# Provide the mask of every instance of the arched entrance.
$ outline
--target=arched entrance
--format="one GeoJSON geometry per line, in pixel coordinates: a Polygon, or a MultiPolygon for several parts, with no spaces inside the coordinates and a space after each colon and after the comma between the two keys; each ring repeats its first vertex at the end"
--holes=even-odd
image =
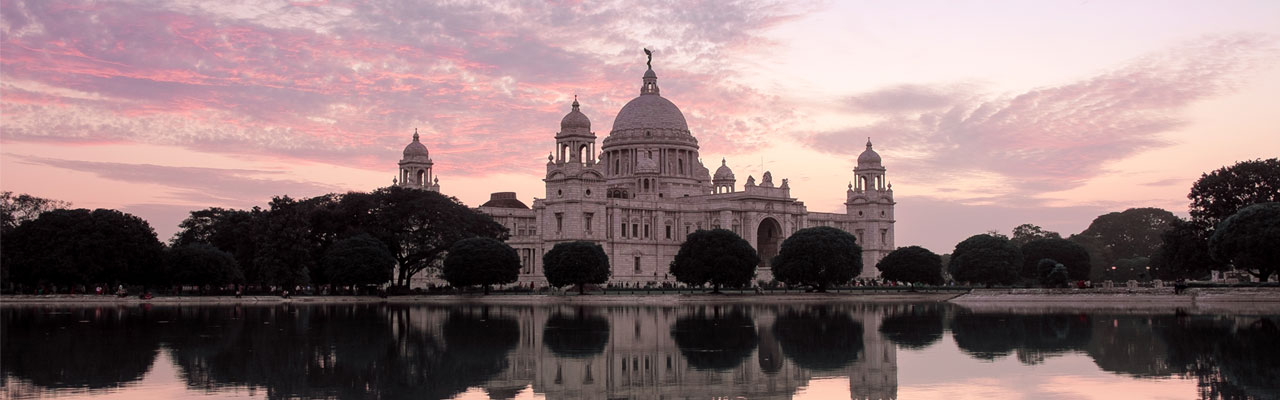
{"type": "Polygon", "coordinates": [[[770,217],[766,217],[761,222],[758,228],[756,237],[757,241],[756,249],[761,260],[759,266],[761,268],[768,268],[770,260],[778,253],[782,232],[780,225],[776,220],[770,217]]]}

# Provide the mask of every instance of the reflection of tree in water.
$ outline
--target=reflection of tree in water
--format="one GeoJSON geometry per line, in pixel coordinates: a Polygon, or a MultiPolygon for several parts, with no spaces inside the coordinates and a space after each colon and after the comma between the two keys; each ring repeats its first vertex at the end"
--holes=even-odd
{"type": "Polygon", "coordinates": [[[548,318],[543,331],[543,342],[556,356],[577,358],[594,356],[603,352],[609,340],[610,326],[608,320],[598,316],[587,314],[583,308],[578,307],[572,315],[557,313],[548,318]]]}
{"type": "Polygon", "coordinates": [[[774,335],[774,331],[761,326],[756,330],[760,338],[758,348],[758,363],[761,371],[768,374],[772,374],[781,371],[783,364],[783,355],[776,339],[774,335]]]}
{"type": "Polygon", "coordinates": [[[448,398],[483,383],[505,368],[507,355],[519,341],[518,322],[508,318],[458,312],[451,313],[440,326],[438,320],[426,323],[442,327],[440,338],[411,328],[413,321],[407,308],[372,305],[334,305],[336,306],[214,308],[182,313],[189,331],[174,336],[174,357],[190,387],[212,387],[235,385],[266,388],[269,398],[311,397],[362,398],[448,398]],[[197,322],[205,319],[225,321],[219,326],[201,327],[197,322]]]}
{"type": "Polygon", "coordinates": [[[1200,382],[1202,398],[1274,398],[1280,391],[1280,346],[1276,345],[1280,332],[1275,318],[1198,316],[1184,316],[1158,328],[1157,333],[1168,345],[1168,362],[1173,370],[1185,376],[1196,377],[1200,382]]]}
{"type": "Polygon", "coordinates": [[[774,324],[774,334],[779,342],[782,352],[800,367],[812,370],[832,370],[842,368],[857,360],[864,347],[863,338],[864,329],[861,323],[853,320],[848,314],[824,305],[798,310],[789,311],[778,317],[774,324]]]}
{"type": "Polygon", "coordinates": [[[992,360],[1005,356],[1016,350],[1020,361],[1029,365],[1041,363],[1047,357],[1082,349],[1090,342],[1092,325],[1086,314],[1058,314],[1036,315],[980,313],[961,312],[956,315],[952,325],[953,336],[960,349],[974,358],[992,360]]]}
{"type": "Polygon", "coordinates": [[[145,310],[135,307],[105,307],[101,308],[74,308],[55,311],[49,308],[5,308],[0,310],[0,374],[8,374],[47,388],[85,388],[92,389],[114,387],[141,379],[154,362],[159,350],[158,331],[159,325],[148,319],[145,310]]]}
{"type": "Polygon", "coordinates": [[[888,315],[883,319],[879,330],[887,339],[896,344],[901,348],[915,350],[927,348],[939,341],[942,337],[944,329],[944,315],[940,305],[934,304],[908,305],[905,310],[888,315]]]}
{"type": "Polygon", "coordinates": [[[721,306],[700,309],[692,314],[678,318],[671,328],[671,336],[690,366],[696,369],[725,370],[736,368],[747,358],[756,347],[758,339],[753,319],[740,309],[723,310],[721,306]]]}
{"type": "Polygon", "coordinates": [[[1085,349],[1098,367],[1105,371],[1137,377],[1155,377],[1168,376],[1173,372],[1168,362],[1168,346],[1163,339],[1153,334],[1153,326],[1172,324],[1172,316],[1154,317],[1147,315],[1103,315],[1093,317],[1094,322],[1092,339],[1085,349]]]}

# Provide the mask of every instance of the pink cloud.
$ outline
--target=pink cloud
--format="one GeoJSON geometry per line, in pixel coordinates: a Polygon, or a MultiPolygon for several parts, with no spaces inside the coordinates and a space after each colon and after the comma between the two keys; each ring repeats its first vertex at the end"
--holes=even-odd
{"type": "Polygon", "coordinates": [[[816,150],[857,157],[869,135],[881,150],[919,156],[894,159],[895,169],[920,182],[943,182],[965,172],[995,173],[1006,178],[1015,192],[1009,195],[1026,201],[1036,194],[1072,188],[1103,172],[1106,164],[1144,151],[1169,145],[1161,135],[1185,124],[1182,114],[1191,103],[1234,90],[1236,75],[1274,59],[1276,53],[1271,39],[1246,37],[1226,37],[1200,41],[1159,54],[1139,59],[1127,66],[1078,82],[1032,90],[1012,97],[992,97],[973,92],[945,94],[949,91],[907,85],[851,97],[850,103],[856,111],[879,113],[882,119],[872,124],[810,135],[807,143],[816,150]]]}

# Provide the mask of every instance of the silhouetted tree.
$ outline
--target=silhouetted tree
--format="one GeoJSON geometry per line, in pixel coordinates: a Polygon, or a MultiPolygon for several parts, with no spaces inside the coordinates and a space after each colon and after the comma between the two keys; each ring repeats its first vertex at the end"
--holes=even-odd
{"type": "Polygon", "coordinates": [[[483,286],[485,295],[489,293],[490,286],[511,283],[518,279],[520,267],[520,258],[516,251],[506,243],[490,238],[473,238],[457,241],[450,249],[444,261],[442,278],[455,287],[464,287],[476,285],[483,286]]]}
{"type": "Polygon", "coordinates": [[[749,284],[755,275],[755,269],[761,260],[750,243],[731,231],[722,229],[699,230],[687,236],[670,265],[669,270],[677,281],[693,286],[711,285],[714,292],[718,292],[721,286],[738,287],[749,284]]]}
{"type": "Polygon", "coordinates": [[[1245,270],[1263,281],[1267,281],[1271,274],[1280,269],[1280,202],[1254,204],[1243,208],[1239,211],[1221,222],[1211,237],[1209,243],[1210,253],[1215,260],[1222,262],[1229,262],[1237,268],[1245,270]]]}
{"type": "Polygon", "coordinates": [[[384,243],[367,234],[360,234],[337,241],[325,253],[322,263],[324,279],[331,284],[340,285],[370,285],[386,283],[392,279],[392,271],[396,261],[386,247],[384,243]]]}
{"type": "Polygon", "coordinates": [[[1068,287],[1070,280],[1069,273],[1066,267],[1062,264],[1054,260],[1045,258],[1041,260],[1038,266],[1039,270],[1044,271],[1044,277],[1042,281],[1046,287],[1055,287],[1059,288],[1068,287]]]}
{"type": "Polygon", "coordinates": [[[569,285],[578,285],[580,294],[585,294],[585,284],[602,284],[608,281],[611,274],[608,257],[600,245],[589,241],[559,242],[543,256],[544,274],[550,285],[556,287],[561,287],[569,285]]]}
{"type": "Polygon", "coordinates": [[[181,247],[202,243],[206,243],[233,255],[247,283],[259,284],[263,279],[254,261],[259,243],[259,228],[264,212],[256,207],[250,211],[215,208],[191,211],[189,216],[179,224],[179,230],[171,240],[171,247],[181,247]]]}
{"type": "Polygon", "coordinates": [[[917,246],[910,246],[896,249],[884,257],[876,266],[880,271],[882,278],[887,280],[937,285],[943,283],[941,258],[936,254],[924,248],[917,246]]]}
{"type": "Polygon", "coordinates": [[[1264,159],[1242,161],[1228,167],[1224,167],[1202,175],[1192,186],[1188,197],[1191,201],[1190,208],[1191,220],[1210,232],[1222,221],[1249,205],[1268,202],[1280,202],[1280,158],[1264,159]]]}
{"type": "Polygon", "coordinates": [[[406,286],[411,278],[419,272],[432,268],[455,242],[472,237],[483,237],[506,241],[508,234],[507,229],[484,214],[466,207],[455,198],[445,196],[436,192],[393,186],[379,189],[372,194],[376,202],[373,225],[365,228],[366,232],[383,240],[396,259],[399,269],[397,285],[406,286]]]}
{"type": "Polygon", "coordinates": [[[51,309],[6,307],[0,310],[0,346],[5,350],[0,353],[0,368],[5,375],[23,379],[43,388],[81,388],[90,389],[113,388],[140,380],[150,369],[160,350],[159,332],[155,323],[147,317],[145,310],[138,307],[82,307],[62,308],[55,312],[51,309]]]}
{"type": "Polygon", "coordinates": [[[286,290],[293,290],[295,286],[305,286],[311,283],[310,273],[316,264],[311,237],[308,205],[286,196],[272,198],[270,209],[264,213],[257,213],[253,231],[257,240],[252,264],[257,273],[246,276],[255,276],[259,279],[258,283],[279,286],[286,290]]]}
{"type": "Polygon", "coordinates": [[[784,240],[777,255],[770,263],[773,276],[778,280],[791,285],[801,285],[813,287],[820,292],[825,292],[827,287],[845,284],[861,273],[863,268],[861,249],[854,236],[840,229],[820,226],[802,229],[784,240]]]}
{"type": "Polygon", "coordinates": [[[201,286],[208,285],[214,285],[219,286],[243,281],[244,277],[234,257],[229,253],[218,249],[206,243],[196,243],[189,245],[171,247],[166,250],[165,259],[172,283],[201,286]]]}
{"type": "Polygon", "coordinates": [[[727,370],[736,368],[750,355],[757,345],[758,339],[753,319],[741,310],[737,309],[722,310],[719,306],[708,309],[701,309],[691,315],[678,318],[671,328],[671,336],[690,366],[696,369],[727,370]]]}
{"type": "Polygon", "coordinates": [[[955,280],[989,285],[996,284],[1009,285],[1017,280],[1022,262],[1022,256],[1018,248],[1007,239],[984,234],[972,236],[956,245],[948,269],[955,280]]]}
{"type": "Polygon", "coordinates": [[[1030,223],[1020,225],[1014,228],[1010,240],[1020,247],[1031,241],[1042,239],[1062,239],[1059,233],[1045,230],[1039,226],[1030,223]]]}
{"type": "Polygon", "coordinates": [[[1159,208],[1132,208],[1121,212],[1114,212],[1102,215],[1094,219],[1087,229],[1077,235],[1073,235],[1070,239],[1087,248],[1094,247],[1091,251],[1096,253],[1098,258],[1091,261],[1091,264],[1105,266],[1114,264],[1116,260],[1127,258],[1149,257],[1156,252],[1161,242],[1160,235],[1171,227],[1179,219],[1170,212],[1159,208]]]}
{"type": "Polygon", "coordinates": [[[71,207],[71,202],[42,198],[25,194],[14,195],[12,191],[2,191],[0,195],[0,234],[7,233],[24,223],[35,219],[42,213],[58,209],[65,209],[71,207]]]}
{"type": "Polygon", "coordinates": [[[1062,264],[1067,268],[1069,280],[1089,280],[1092,266],[1088,251],[1082,246],[1072,241],[1058,238],[1060,239],[1041,239],[1033,240],[1022,245],[1020,250],[1023,256],[1023,264],[1021,270],[1021,276],[1028,281],[1040,281],[1044,279],[1048,271],[1040,271],[1036,264],[1042,259],[1048,258],[1062,264]]]}
{"type": "Polygon", "coordinates": [[[1193,222],[1179,220],[1168,230],[1161,235],[1161,245],[1156,254],[1151,257],[1151,263],[1153,275],[1161,279],[1200,279],[1208,276],[1211,270],[1223,270],[1226,264],[1215,260],[1209,255],[1208,238],[1204,229],[1193,222]]]}
{"type": "Polygon", "coordinates": [[[46,283],[60,285],[114,282],[148,285],[160,283],[163,279],[162,245],[147,222],[138,217],[115,210],[99,209],[91,211],[85,209],[63,210],[44,212],[36,219],[21,225],[5,238],[4,246],[7,256],[4,261],[11,270],[9,275],[15,282],[30,284],[46,283]]]}

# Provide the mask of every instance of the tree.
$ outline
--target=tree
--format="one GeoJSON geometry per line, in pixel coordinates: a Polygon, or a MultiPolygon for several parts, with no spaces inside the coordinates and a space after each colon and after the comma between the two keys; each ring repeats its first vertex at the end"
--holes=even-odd
{"type": "Polygon", "coordinates": [[[163,247],[148,223],[138,217],[115,210],[60,209],[43,213],[36,219],[18,226],[5,240],[6,264],[12,264],[11,278],[16,282],[30,284],[45,283],[63,285],[112,282],[148,285],[160,283],[163,247]]]}
{"type": "Polygon", "coordinates": [[[367,234],[360,234],[337,241],[325,253],[321,264],[325,281],[335,285],[373,285],[386,283],[392,279],[392,271],[395,264],[395,260],[382,242],[367,234]]]}
{"type": "MultiPolygon", "coordinates": [[[[396,259],[399,267],[396,285],[407,286],[412,277],[425,270],[432,269],[454,243],[467,238],[482,237],[503,240],[508,238],[507,229],[484,214],[466,207],[455,198],[442,195],[436,192],[391,186],[373,192],[372,224],[363,227],[364,231],[383,241],[396,259]]],[[[355,196],[352,201],[366,201],[355,196]]]]}
{"type": "Polygon", "coordinates": [[[218,249],[206,243],[198,243],[175,247],[171,247],[166,250],[165,261],[173,283],[195,285],[199,286],[210,285],[218,286],[243,281],[244,277],[234,257],[229,253],[218,249]]]}
{"type": "Polygon", "coordinates": [[[1070,281],[1070,277],[1067,267],[1061,263],[1049,258],[1043,258],[1039,260],[1036,268],[1039,272],[1040,280],[1045,287],[1067,287],[1070,281]]]}
{"type": "Polygon", "coordinates": [[[1114,212],[1102,215],[1094,219],[1087,229],[1077,235],[1073,235],[1070,239],[1087,248],[1094,247],[1100,255],[1099,260],[1094,260],[1094,264],[1112,265],[1116,260],[1126,258],[1149,257],[1156,252],[1161,242],[1160,235],[1171,227],[1179,219],[1168,211],[1157,208],[1132,208],[1121,212],[1114,212]]]}
{"type": "Polygon", "coordinates": [[[1054,239],[1039,239],[1028,242],[1022,245],[1020,250],[1024,260],[1021,271],[1021,276],[1028,281],[1040,281],[1044,279],[1047,272],[1039,270],[1036,263],[1043,259],[1052,259],[1064,265],[1068,272],[1069,280],[1089,280],[1092,266],[1089,253],[1083,246],[1069,240],[1058,238],[1054,239]]]}
{"type": "Polygon", "coordinates": [[[861,255],[862,251],[854,236],[840,229],[822,226],[802,229],[783,241],[778,254],[770,263],[773,276],[778,280],[791,285],[803,285],[812,287],[823,293],[828,286],[845,284],[861,273],[863,268],[861,255]]]}
{"type": "Polygon", "coordinates": [[[472,238],[458,241],[451,247],[445,260],[442,277],[454,287],[463,287],[477,285],[483,286],[485,295],[489,293],[490,286],[515,282],[519,277],[520,260],[516,251],[504,242],[490,238],[472,238]]]}
{"type": "Polygon", "coordinates": [[[602,284],[609,280],[611,272],[607,255],[599,244],[587,241],[559,242],[543,256],[544,273],[549,284],[555,287],[561,287],[573,284],[578,285],[579,294],[585,294],[585,284],[602,284]]]}
{"type": "Polygon", "coordinates": [[[753,247],[734,232],[723,229],[713,230],[699,230],[687,236],[670,265],[669,270],[677,281],[693,286],[712,285],[714,293],[718,293],[721,286],[740,287],[749,284],[754,277],[756,266],[760,263],[760,259],[753,247]]]}
{"type": "Polygon", "coordinates": [[[6,233],[26,222],[36,219],[41,213],[58,209],[65,209],[70,207],[71,203],[64,201],[47,199],[25,194],[14,195],[12,191],[2,191],[0,195],[0,233],[6,233]]]}
{"type": "Polygon", "coordinates": [[[1061,235],[1056,232],[1044,230],[1039,226],[1030,223],[1017,226],[1013,230],[1013,235],[1011,239],[1017,246],[1022,246],[1031,241],[1041,239],[1061,239],[1061,235]]]}
{"type": "Polygon", "coordinates": [[[276,286],[289,290],[297,286],[305,286],[311,283],[310,272],[316,264],[310,235],[309,210],[306,204],[286,196],[272,198],[269,211],[255,213],[252,230],[256,243],[252,264],[255,274],[247,274],[259,279],[258,283],[276,286]]]}
{"type": "Polygon", "coordinates": [[[180,247],[203,243],[209,244],[218,249],[230,253],[235,259],[246,282],[257,284],[263,281],[254,261],[259,244],[258,227],[265,213],[256,207],[252,211],[215,208],[191,211],[189,216],[178,225],[180,229],[171,240],[171,247],[180,247]]]}
{"type": "Polygon", "coordinates": [[[1263,281],[1267,281],[1271,274],[1280,269],[1280,202],[1272,202],[1251,205],[1243,208],[1220,223],[1209,241],[1210,254],[1216,260],[1230,263],[1239,269],[1243,269],[1263,281]]]}
{"type": "Polygon", "coordinates": [[[1017,280],[1022,262],[1022,256],[1018,248],[1007,239],[984,234],[972,236],[961,242],[955,247],[948,268],[955,280],[960,281],[977,283],[989,285],[1000,284],[1006,285],[1011,284],[1017,280]]]}
{"type": "Polygon", "coordinates": [[[910,246],[897,249],[885,256],[876,266],[881,272],[881,277],[887,280],[938,285],[943,283],[941,258],[936,254],[924,248],[917,246],[910,246]]]}
{"type": "Polygon", "coordinates": [[[1280,159],[1272,158],[1239,162],[1229,167],[1224,167],[1201,176],[1192,186],[1188,197],[1191,201],[1190,212],[1192,220],[1207,230],[1211,230],[1221,222],[1243,208],[1253,204],[1268,202],[1280,202],[1280,159]]]}
{"type": "Polygon", "coordinates": [[[1154,276],[1161,279],[1200,279],[1208,276],[1211,270],[1223,270],[1226,264],[1215,260],[1209,255],[1208,237],[1205,230],[1194,222],[1179,220],[1168,230],[1161,235],[1161,244],[1156,253],[1151,258],[1152,271],[1154,276]]]}

